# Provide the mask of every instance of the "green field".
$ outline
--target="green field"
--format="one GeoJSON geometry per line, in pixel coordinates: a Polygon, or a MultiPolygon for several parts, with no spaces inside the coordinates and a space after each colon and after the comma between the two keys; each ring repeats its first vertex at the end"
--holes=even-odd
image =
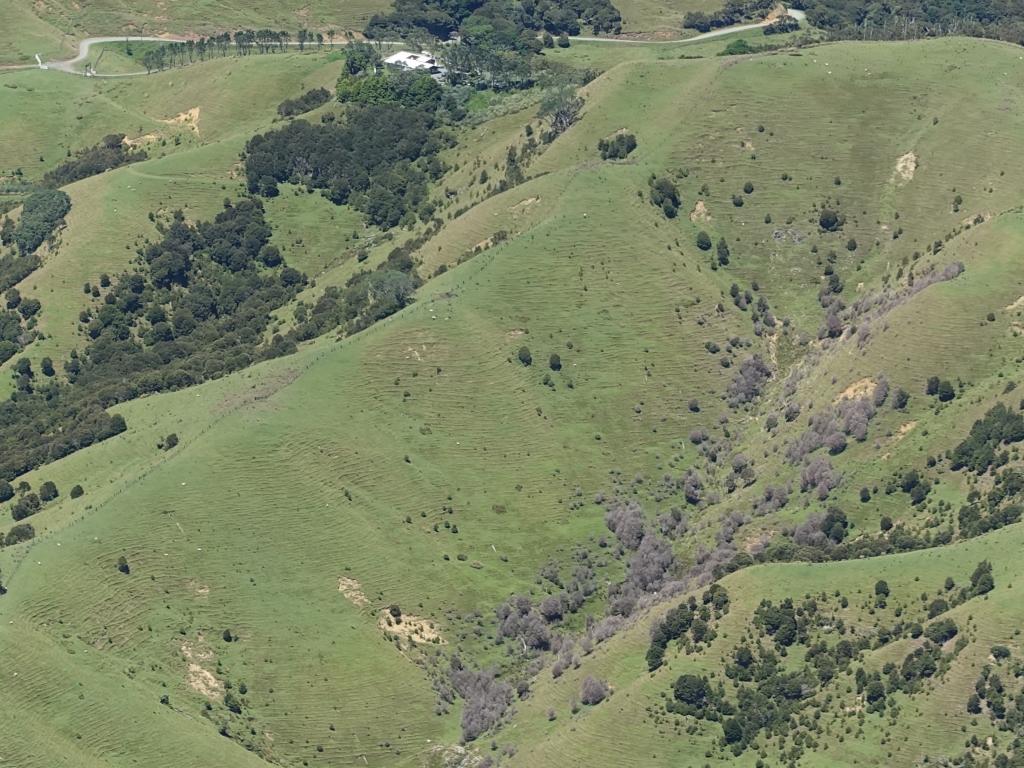
{"type": "MultiPolygon", "coordinates": [[[[1011,160],[1024,150],[1024,103],[1018,47],[952,38],[899,44],[838,43],[743,57],[717,57],[727,40],[670,46],[576,43],[554,57],[604,72],[585,87],[582,119],[530,158],[523,182],[498,192],[508,153],[542,130],[535,103],[488,95],[495,118],[454,126],[445,174],[432,191],[443,227],[413,252],[425,282],[412,306],[346,339],[331,332],[284,356],[204,384],[116,405],[129,430],[25,475],[33,488],[53,479],[62,495],[31,518],[37,539],[1,550],[0,646],[7,671],[0,714],[18,735],[0,745],[3,763],[21,766],[457,765],[461,701],[444,707],[434,684],[454,653],[471,665],[501,664],[513,681],[530,666],[512,642],[495,644],[495,607],[512,593],[546,594],[538,571],[553,559],[567,572],[585,552],[596,570],[597,595],[556,630],[582,635],[624,570],[595,494],[638,499],[651,519],[683,501],[677,477],[697,466],[718,499],[688,506],[689,532],[673,543],[680,574],[710,547],[727,513],[750,513],[769,484],[793,485],[789,506],[744,522],[734,546],[740,552],[836,504],[848,513],[852,538],[875,534],[884,515],[916,529],[951,519],[975,483],[941,462],[992,403],[1017,403],[1024,288],[1024,185],[1011,160]],[[799,490],[800,466],[783,458],[813,412],[882,375],[912,395],[905,411],[879,408],[867,435],[831,459],[844,477],[827,502],[799,490]],[[892,307],[856,318],[868,336],[822,340],[819,290],[829,261],[845,283],[843,302],[904,290],[892,307]],[[750,408],[730,410],[724,396],[743,358],[756,352],[770,362],[773,378],[750,408]],[[928,473],[927,457],[939,457],[929,503],[912,507],[904,493],[857,495],[912,467],[928,473]],[[436,642],[396,643],[379,625],[391,604],[437,633],[436,642]],[[760,334],[729,294],[733,283],[767,301],[779,325],[760,334]],[[671,176],[682,201],[670,219],[648,201],[651,176],[671,176]],[[624,161],[601,161],[597,143],[624,130],[635,135],[638,148],[624,161]],[[741,452],[753,460],[757,480],[728,492],[728,459],[741,452]],[[728,243],[732,260],[720,267],[694,244],[700,230],[728,243]],[[921,278],[958,261],[964,274],[913,293],[906,270],[921,278]],[[922,393],[932,374],[964,385],[945,406],[922,393]],[[701,428],[723,447],[718,465],[687,436],[701,428]],[[817,226],[826,203],[847,216],[840,233],[817,226]],[[223,695],[245,683],[243,715],[228,714],[223,695]],[[801,417],[765,430],[789,401],[802,405],[801,417]],[[736,349],[725,366],[708,343],[736,349]],[[171,432],[181,439],[171,451],[157,446],[171,432]]],[[[663,668],[648,674],[644,658],[653,624],[674,602],[657,599],[557,680],[548,654],[501,728],[468,745],[467,768],[486,755],[509,765],[756,765],[754,749],[737,758],[720,746],[721,728],[702,721],[689,733],[661,715],[675,677],[692,670],[718,673],[762,600],[838,591],[852,598],[841,617],[855,632],[923,614],[919,592],[934,593],[947,575],[964,584],[980,559],[993,561],[996,590],[951,609],[969,641],[944,672],[913,696],[897,693],[898,722],[867,714],[860,725],[851,673],[822,688],[822,719],[846,740],[804,753],[799,765],[920,765],[924,755],[956,757],[969,737],[995,733],[986,717],[972,723],[963,706],[994,643],[1020,651],[1019,525],[938,549],[830,563],[774,563],[743,569],[722,580],[733,601],[714,642],[690,656],[671,646],[663,668]],[[573,702],[587,674],[611,683],[611,699],[573,713],[573,702]],[[892,588],[891,606],[877,610],[864,602],[879,577],[892,588]]],[[[250,135],[274,127],[278,102],[317,86],[332,87],[340,67],[331,55],[286,54],[215,60],[145,77],[105,81],[34,70],[0,75],[0,138],[0,170],[19,168],[33,181],[74,151],[115,131],[143,141],[150,159],[68,185],[73,205],[56,247],[18,289],[44,306],[28,358],[62,360],[85,343],[78,314],[93,303],[81,285],[130,268],[138,245],[159,235],[148,213],[206,218],[244,191],[239,154],[250,135]]],[[[287,184],[264,207],[285,260],[316,280],[300,300],[346,283],[364,246],[371,266],[424,225],[383,235],[354,211],[287,184]]],[[[73,14],[58,4],[46,8],[58,28],[131,27],[133,14],[103,3],[73,14]]],[[[916,642],[904,637],[864,650],[859,662],[871,671],[902,660],[916,642]]],[[[312,8],[307,24],[354,22],[371,8],[312,8]]],[[[167,28],[193,31],[203,8],[165,8],[167,28]]],[[[660,26],[657,10],[638,5],[638,26],[660,26]]],[[[785,763],[774,740],[761,740],[768,765],[785,763]]],[[[273,8],[231,11],[238,25],[273,8]]]]}

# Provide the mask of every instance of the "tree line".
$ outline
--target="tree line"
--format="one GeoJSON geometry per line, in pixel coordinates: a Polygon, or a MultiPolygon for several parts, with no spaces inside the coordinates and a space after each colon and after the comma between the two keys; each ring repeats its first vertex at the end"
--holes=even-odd
{"type": "MultiPolygon", "coordinates": [[[[266,29],[256,30],[241,30],[202,37],[192,40],[163,43],[145,48],[141,61],[149,73],[167,68],[234,54],[240,56],[283,52],[294,43],[302,53],[308,47],[320,51],[327,42],[333,49],[336,33],[333,29],[323,33],[302,28],[293,36],[290,32],[266,29]]],[[[128,55],[133,55],[132,43],[126,42],[128,55]]]]}

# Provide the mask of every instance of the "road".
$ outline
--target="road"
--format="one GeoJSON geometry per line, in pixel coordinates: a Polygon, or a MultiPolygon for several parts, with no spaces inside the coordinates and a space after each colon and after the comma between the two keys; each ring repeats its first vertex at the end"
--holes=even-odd
{"type": "MultiPolygon", "coordinates": [[[[60,61],[50,61],[37,65],[42,69],[53,70],[75,75],[108,78],[134,77],[147,74],[143,72],[109,74],[89,73],[76,68],[88,59],[92,46],[107,43],[130,42],[182,42],[188,38],[169,36],[100,36],[83,39],[79,42],[78,53],[74,58],[60,61]]],[[[607,37],[577,36],[570,38],[574,41],[622,44],[653,44],[657,45],[694,43],[718,37],[765,27],[772,22],[765,20],[760,22],[733,26],[710,31],[686,38],[671,40],[641,40],[607,37]]],[[[787,8],[787,15],[803,22],[806,15],[803,11],[787,8]]],[[[1,69],[33,69],[36,65],[17,65],[1,69]]],[[[293,47],[299,45],[298,41],[291,41],[285,44],[293,47]]],[[[382,41],[387,44],[402,44],[397,41],[382,41]]]]}
{"type": "MultiPolygon", "coordinates": [[[[731,34],[765,27],[773,22],[766,20],[759,22],[722,28],[682,39],[664,40],[648,40],[606,37],[577,36],[570,38],[574,41],[628,44],[670,44],[693,43],[731,34]]],[[[807,17],[804,11],[786,8],[787,15],[799,21],[803,21],[807,17]]]]}

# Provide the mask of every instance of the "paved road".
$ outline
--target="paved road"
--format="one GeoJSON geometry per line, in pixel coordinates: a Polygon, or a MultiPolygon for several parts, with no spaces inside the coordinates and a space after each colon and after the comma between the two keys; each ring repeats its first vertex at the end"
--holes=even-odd
{"type": "MultiPolygon", "coordinates": [[[[148,74],[143,72],[111,74],[88,73],[76,68],[88,59],[92,46],[99,44],[123,42],[181,42],[188,38],[168,36],[99,36],[83,39],[79,44],[77,55],[72,59],[40,63],[39,68],[53,70],[75,75],[108,78],[133,77],[148,74]]],[[[669,44],[692,43],[767,26],[770,22],[765,21],[728,27],[710,31],[687,38],[672,40],[637,40],[624,38],[577,36],[571,39],[577,41],[625,44],[669,44]]],[[[787,15],[802,21],[806,15],[803,11],[787,8],[787,15]]],[[[16,65],[3,69],[32,69],[34,65],[16,65]]],[[[285,44],[293,47],[299,45],[298,41],[291,41],[285,44]]],[[[382,41],[388,44],[402,44],[397,41],[382,41]]],[[[346,45],[344,41],[338,45],[346,45]]]]}

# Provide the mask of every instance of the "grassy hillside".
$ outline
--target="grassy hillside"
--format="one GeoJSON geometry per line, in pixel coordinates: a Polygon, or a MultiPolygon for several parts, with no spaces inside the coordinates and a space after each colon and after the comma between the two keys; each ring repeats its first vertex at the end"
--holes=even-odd
{"type": "MultiPolygon", "coordinates": [[[[656,60],[625,61],[587,85],[582,120],[526,162],[525,181],[499,193],[509,146],[523,147],[541,128],[533,107],[455,132],[460,143],[445,154],[443,228],[414,253],[427,282],[411,307],[346,340],[325,336],[284,357],[200,386],[119,405],[129,431],[27,474],[33,488],[53,479],[63,494],[31,518],[38,538],[0,551],[6,595],[0,601],[0,646],[13,648],[1,711],[25,736],[5,744],[3,758],[15,765],[307,764],[436,765],[459,739],[460,704],[437,697],[451,653],[474,665],[501,663],[514,680],[530,667],[512,641],[495,644],[494,608],[512,592],[546,595],[542,566],[593,563],[598,593],[559,627],[582,636],[629,560],[610,538],[596,494],[641,500],[649,519],[684,501],[678,479],[691,466],[704,474],[708,495],[687,508],[690,531],[673,542],[679,576],[691,569],[728,512],[750,513],[768,484],[792,483],[791,504],[743,523],[735,537],[737,552],[836,503],[847,511],[853,538],[876,534],[883,514],[917,528],[950,520],[971,485],[939,460],[933,496],[915,508],[900,491],[859,501],[857,492],[953,448],[1019,374],[1019,296],[1024,295],[1022,185],[1006,161],[1024,149],[1017,48],[953,39],[900,45],[840,44],[755,57],[656,60]],[[800,463],[784,458],[813,413],[880,373],[912,395],[905,411],[879,407],[868,436],[832,459],[845,478],[827,503],[799,490],[800,463]],[[889,290],[878,314],[842,315],[846,332],[819,340],[826,263],[843,278],[845,304],[889,290]],[[724,396],[745,358],[757,353],[772,366],[761,398],[730,410],[724,396]],[[779,323],[761,333],[729,292],[733,283],[768,302],[779,323]],[[597,142],[622,130],[635,134],[638,148],[624,161],[601,161],[597,142]],[[650,203],[651,176],[672,179],[682,200],[677,218],[650,203]],[[728,460],[741,452],[753,460],[756,480],[729,493],[728,460]],[[945,406],[922,392],[931,374],[957,381],[957,397],[945,406]],[[394,604],[420,643],[388,636],[384,614],[394,604]],[[955,261],[964,274],[914,292],[912,282],[955,261]],[[728,265],[694,245],[701,229],[730,248],[728,265]],[[824,206],[846,214],[841,232],[825,232],[817,225],[824,206]],[[720,465],[688,436],[703,428],[721,448],[720,465]],[[764,429],[786,401],[802,405],[800,418],[764,429]],[[157,446],[172,432],[181,440],[168,451],[157,446]],[[800,374],[788,395],[783,381],[791,370],[800,374]]],[[[916,593],[936,590],[947,575],[962,584],[983,557],[993,561],[997,590],[951,609],[971,641],[928,689],[903,702],[894,726],[871,714],[836,751],[808,750],[800,764],[914,765],[924,754],[957,755],[974,727],[961,709],[992,643],[1010,643],[1018,612],[1014,568],[1021,527],[943,548],[846,562],[769,564],[738,571],[723,581],[733,600],[715,642],[689,657],[671,647],[666,666],[649,676],[644,659],[656,606],[556,681],[545,665],[496,737],[511,764],[694,764],[733,761],[718,745],[721,728],[663,721],[662,698],[682,671],[716,671],[762,600],[837,590],[851,598],[841,618],[857,631],[923,612],[916,593]],[[587,673],[611,682],[611,699],[573,714],[569,707],[587,673]],[[879,577],[892,589],[891,605],[879,613],[867,599],[879,577]]],[[[271,56],[222,61],[113,84],[24,72],[0,96],[27,105],[51,86],[62,89],[93,132],[157,133],[151,159],[70,185],[73,207],[58,249],[19,288],[44,304],[32,357],[62,357],[78,344],[77,313],[90,302],[80,285],[128,266],[135,244],[155,231],[146,214],[183,207],[192,220],[240,192],[236,160],[247,136],[268,126],[280,99],[333,80],[338,66],[312,57],[271,56]],[[198,121],[165,122],[196,108],[198,121]]],[[[373,241],[372,265],[391,247],[350,212],[286,186],[266,207],[286,259],[329,284],[351,275],[357,241],[373,241]]],[[[856,698],[839,677],[823,715],[837,732],[856,722],[856,698]]],[[[912,642],[898,639],[862,654],[867,668],[902,660],[912,642]]],[[[54,129],[37,152],[59,155],[72,134],[54,129]]],[[[489,755],[486,737],[471,750],[489,755]]]]}
{"type": "Polygon", "coordinates": [[[387,9],[389,4],[380,0],[348,0],[342,3],[313,2],[301,5],[258,2],[230,5],[207,3],[171,3],[149,2],[128,6],[107,0],[85,5],[59,0],[31,5],[18,0],[4,0],[5,20],[11,20],[0,33],[0,64],[31,62],[34,52],[50,59],[68,51],[70,41],[91,36],[110,35],[209,35],[227,30],[268,28],[289,30],[293,34],[300,28],[323,33],[334,30],[336,42],[343,40],[346,31],[360,32],[373,14],[387,9]]]}

